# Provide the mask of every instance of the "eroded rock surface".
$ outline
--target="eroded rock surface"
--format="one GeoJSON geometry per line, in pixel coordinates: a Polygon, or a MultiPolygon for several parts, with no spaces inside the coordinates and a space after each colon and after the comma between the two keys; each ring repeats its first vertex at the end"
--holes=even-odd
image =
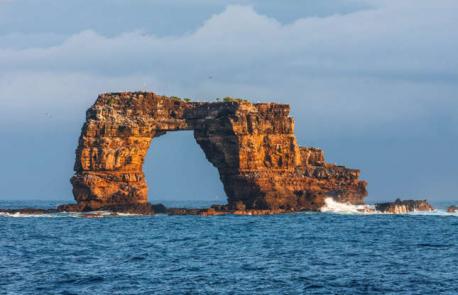
{"type": "Polygon", "coordinates": [[[244,101],[220,102],[188,102],[151,93],[135,92],[102,94],[88,111],[76,153],[75,174],[71,180],[74,196],[80,209],[91,210],[103,208],[147,204],[147,186],[143,169],[144,158],[153,139],[168,132],[180,130],[193,130],[195,139],[203,150],[207,158],[218,170],[228,198],[228,210],[317,210],[323,205],[325,197],[331,197],[340,202],[362,204],[366,195],[366,182],[359,180],[359,171],[327,163],[321,149],[301,147],[296,142],[293,119],[289,115],[289,105],[270,103],[260,103],[254,104],[244,101]]]}
{"type": "Polygon", "coordinates": [[[380,203],[375,205],[376,210],[384,213],[401,214],[417,211],[430,212],[434,210],[432,206],[425,200],[406,200],[402,201],[398,199],[394,202],[380,203]]]}

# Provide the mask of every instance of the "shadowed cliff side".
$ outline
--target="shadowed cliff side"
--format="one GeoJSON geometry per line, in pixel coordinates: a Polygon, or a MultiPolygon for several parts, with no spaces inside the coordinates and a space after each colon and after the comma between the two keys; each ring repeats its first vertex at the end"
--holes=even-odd
{"type": "Polygon", "coordinates": [[[79,210],[93,210],[101,208],[117,208],[124,206],[140,206],[147,203],[147,186],[143,170],[144,159],[151,142],[156,137],[172,131],[183,130],[193,130],[195,139],[201,147],[210,163],[218,169],[228,200],[230,210],[256,209],[261,210],[318,210],[324,203],[325,197],[331,197],[340,202],[362,204],[366,195],[366,182],[359,180],[359,171],[326,163],[321,149],[298,147],[294,133],[294,121],[289,115],[289,105],[270,103],[253,104],[242,100],[234,100],[223,102],[191,102],[144,92],[102,94],[88,111],[76,153],[75,174],[72,178],[73,192],[79,210]]]}

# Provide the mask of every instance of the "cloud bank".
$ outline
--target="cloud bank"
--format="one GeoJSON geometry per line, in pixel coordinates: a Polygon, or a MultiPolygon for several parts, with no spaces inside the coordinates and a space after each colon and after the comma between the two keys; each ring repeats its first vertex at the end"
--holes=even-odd
{"type": "MultiPolygon", "coordinates": [[[[94,81],[93,89],[109,90],[122,88],[131,89],[149,89],[165,93],[208,98],[226,95],[249,96],[262,100],[273,99],[296,104],[300,109],[309,108],[318,111],[326,111],[339,118],[342,113],[350,117],[363,116],[366,123],[395,119],[407,115],[422,115],[436,103],[456,105],[455,86],[458,81],[458,60],[456,56],[458,41],[456,30],[449,30],[457,25],[454,9],[458,6],[454,1],[442,1],[440,6],[429,1],[406,1],[402,4],[380,1],[379,7],[350,14],[301,19],[289,24],[283,25],[274,19],[259,14],[250,6],[230,5],[222,13],[211,16],[197,31],[178,37],[158,37],[138,31],[107,37],[89,30],[68,37],[60,44],[50,47],[16,49],[0,48],[0,64],[4,93],[5,98],[12,92],[27,105],[43,103],[30,95],[21,98],[17,88],[23,78],[26,85],[53,84],[53,76],[59,79],[94,81]],[[141,86],[132,80],[143,77],[141,86]]],[[[68,92],[75,93],[74,83],[57,83],[69,86],[68,92]]],[[[56,91],[56,87],[46,87],[52,91],[56,91]]],[[[52,94],[45,99],[52,101],[52,94]]]]}

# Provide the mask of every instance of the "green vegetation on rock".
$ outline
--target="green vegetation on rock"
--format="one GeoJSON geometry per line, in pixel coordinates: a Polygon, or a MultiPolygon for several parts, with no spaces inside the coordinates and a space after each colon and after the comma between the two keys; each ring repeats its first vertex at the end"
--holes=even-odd
{"type": "Polygon", "coordinates": [[[225,102],[235,102],[239,103],[244,102],[248,102],[248,100],[240,98],[235,98],[228,96],[229,97],[224,97],[223,100],[225,102]]]}
{"type": "Polygon", "coordinates": [[[110,106],[114,104],[115,102],[115,98],[111,97],[110,97],[107,102],[108,105],[110,106]]]}

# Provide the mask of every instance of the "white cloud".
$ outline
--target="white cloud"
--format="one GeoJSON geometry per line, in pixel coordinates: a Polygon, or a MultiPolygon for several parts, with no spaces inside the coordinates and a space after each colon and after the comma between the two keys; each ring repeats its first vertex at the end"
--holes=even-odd
{"type": "MultiPolygon", "coordinates": [[[[457,107],[456,99],[458,75],[458,32],[450,29],[458,25],[458,20],[455,16],[456,2],[444,0],[440,2],[406,0],[401,3],[389,1],[376,1],[378,7],[349,14],[300,19],[293,23],[284,25],[274,19],[258,14],[251,6],[230,5],[221,13],[210,17],[197,31],[177,37],[158,37],[136,31],[108,38],[93,31],[84,31],[67,38],[63,43],[50,47],[18,49],[0,48],[0,67],[2,75],[0,100],[12,95],[21,101],[10,105],[67,105],[61,100],[65,92],[71,90],[73,96],[95,98],[95,91],[115,89],[120,85],[140,87],[136,80],[148,81],[147,89],[162,93],[205,98],[228,95],[242,96],[292,103],[298,122],[303,125],[318,124],[317,134],[340,132],[344,130],[363,131],[370,127],[404,119],[426,117],[438,102],[447,109],[457,107]],[[25,91],[20,85],[32,85],[43,90],[40,95],[33,91],[25,91]],[[69,81],[77,81],[69,89],[62,87],[69,81]],[[46,98],[46,103],[32,100],[37,96],[46,98]]],[[[74,103],[83,105],[87,100],[76,99],[74,103]]]]}
{"type": "Polygon", "coordinates": [[[13,50],[3,49],[0,53],[0,65],[4,68],[33,68],[42,69],[55,68],[69,71],[82,69],[89,71],[104,71],[119,70],[127,72],[157,69],[157,64],[164,67],[184,65],[194,65],[197,60],[203,66],[223,68],[229,65],[241,67],[245,62],[268,61],[276,66],[280,65],[298,70],[309,70],[313,72],[340,72],[362,74],[386,74],[385,71],[400,71],[407,74],[429,72],[450,73],[458,64],[454,54],[457,46],[456,33],[451,29],[457,22],[453,9],[458,8],[458,4],[450,3],[441,7],[437,15],[433,14],[426,19],[422,13],[423,9],[430,9],[430,5],[416,4],[414,9],[395,9],[391,6],[344,15],[339,15],[322,18],[308,18],[299,20],[290,25],[282,25],[275,20],[258,14],[249,6],[229,6],[223,13],[213,16],[198,30],[188,35],[172,38],[161,38],[136,32],[124,34],[109,39],[91,31],[84,31],[69,38],[61,45],[49,48],[35,48],[24,50],[13,50]],[[132,64],[131,68],[124,62],[128,58],[132,64]],[[237,64],[228,63],[226,59],[237,64]]]}

